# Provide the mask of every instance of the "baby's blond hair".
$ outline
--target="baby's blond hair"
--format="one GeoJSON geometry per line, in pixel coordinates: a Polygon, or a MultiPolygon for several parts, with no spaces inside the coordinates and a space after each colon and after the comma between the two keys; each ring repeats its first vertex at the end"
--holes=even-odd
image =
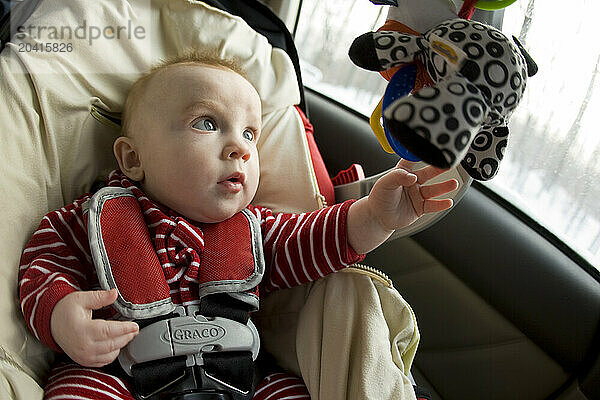
{"type": "Polygon", "coordinates": [[[245,72],[241,66],[241,64],[236,58],[223,58],[215,51],[208,50],[200,51],[191,49],[181,54],[163,59],[134,82],[129,91],[126,99],[122,115],[121,134],[124,136],[130,136],[131,132],[131,120],[130,116],[135,113],[137,105],[149,81],[160,71],[177,64],[193,63],[229,69],[247,79],[245,72]]]}

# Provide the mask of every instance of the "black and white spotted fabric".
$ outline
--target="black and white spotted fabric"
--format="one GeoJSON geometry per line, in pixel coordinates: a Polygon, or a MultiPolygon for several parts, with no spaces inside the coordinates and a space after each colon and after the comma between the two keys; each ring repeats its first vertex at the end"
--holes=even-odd
{"type": "Polygon", "coordinates": [[[386,126],[407,150],[430,164],[446,168],[461,164],[474,179],[483,180],[491,179],[496,174],[508,140],[508,119],[522,98],[528,76],[528,62],[532,61],[523,49],[515,44],[495,28],[473,21],[458,18],[443,22],[420,36],[385,31],[366,34],[356,39],[351,50],[351,59],[361,67],[374,70],[383,70],[420,59],[436,85],[424,88],[412,95],[400,98],[388,106],[383,113],[386,126]]]}

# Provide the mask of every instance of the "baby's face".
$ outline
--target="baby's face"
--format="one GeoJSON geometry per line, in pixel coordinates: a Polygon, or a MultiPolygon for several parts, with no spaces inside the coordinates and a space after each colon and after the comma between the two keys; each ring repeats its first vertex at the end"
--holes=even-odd
{"type": "Polygon", "coordinates": [[[256,192],[259,179],[259,161],[256,145],[261,128],[261,108],[259,95],[251,84],[243,77],[229,69],[197,64],[188,63],[169,66],[151,79],[134,116],[132,136],[135,142],[144,172],[141,186],[150,197],[189,218],[199,222],[219,222],[229,218],[249,204],[256,192]]]}

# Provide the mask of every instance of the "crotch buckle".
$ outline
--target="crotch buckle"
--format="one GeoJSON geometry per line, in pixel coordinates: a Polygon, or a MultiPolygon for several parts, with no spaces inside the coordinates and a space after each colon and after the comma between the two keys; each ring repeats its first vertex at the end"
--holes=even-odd
{"type": "Polygon", "coordinates": [[[153,323],[141,329],[138,335],[121,350],[118,359],[122,368],[129,376],[133,376],[131,368],[135,364],[178,356],[187,356],[186,366],[203,366],[203,354],[208,353],[234,351],[251,351],[252,359],[256,360],[260,347],[260,340],[258,332],[251,319],[245,324],[229,319],[220,317],[208,318],[198,313],[200,307],[188,305],[187,310],[179,305],[174,311],[178,316],[153,323]]]}

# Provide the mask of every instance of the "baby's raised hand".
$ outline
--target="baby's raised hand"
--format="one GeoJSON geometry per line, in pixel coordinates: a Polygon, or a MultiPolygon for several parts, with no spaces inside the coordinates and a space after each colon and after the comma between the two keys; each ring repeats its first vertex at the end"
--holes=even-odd
{"type": "Polygon", "coordinates": [[[386,240],[396,230],[409,225],[426,213],[442,211],[451,207],[453,203],[451,199],[437,199],[435,198],[456,189],[458,184],[456,180],[452,179],[429,185],[423,185],[446,170],[429,166],[415,171],[411,168],[414,163],[402,159],[394,169],[378,179],[368,196],[357,201],[351,205],[348,213],[347,226],[348,240],[353,249],[359,253],[366,253],[374,249],[386,240]]]}
{"type": "Polygon", "coordinates": [[[425,213],[437,212],[445,210],[451,207],[453,203],[451,199],[437,199],[435,198],[452,191],[456,189],[458,184],[456,180],[452,179],[429,185],[423,185],[447,170],[429,166],[412,172],[412,162],[405,160],[400,160],[395,168],[376,182],[369,195],[370,208],[374,216],[384,229],[391,231],[410,225],[425,213]]]}
{"type": "Polygon", "coordinates": [[[138,326],[135,322],[119,321],[111,321],[99,319],[92,319],[92,311],[112,304],[117,299],[117,291],[113,289],[109,291],[79,291],[68,294],[56,304],[51,316],[51,332],[55,341],[71,359],[82,366],[91,367],[100,367],[108,364],[116,359],[121,348],[131,341],[139,332],[138,326]]]}

